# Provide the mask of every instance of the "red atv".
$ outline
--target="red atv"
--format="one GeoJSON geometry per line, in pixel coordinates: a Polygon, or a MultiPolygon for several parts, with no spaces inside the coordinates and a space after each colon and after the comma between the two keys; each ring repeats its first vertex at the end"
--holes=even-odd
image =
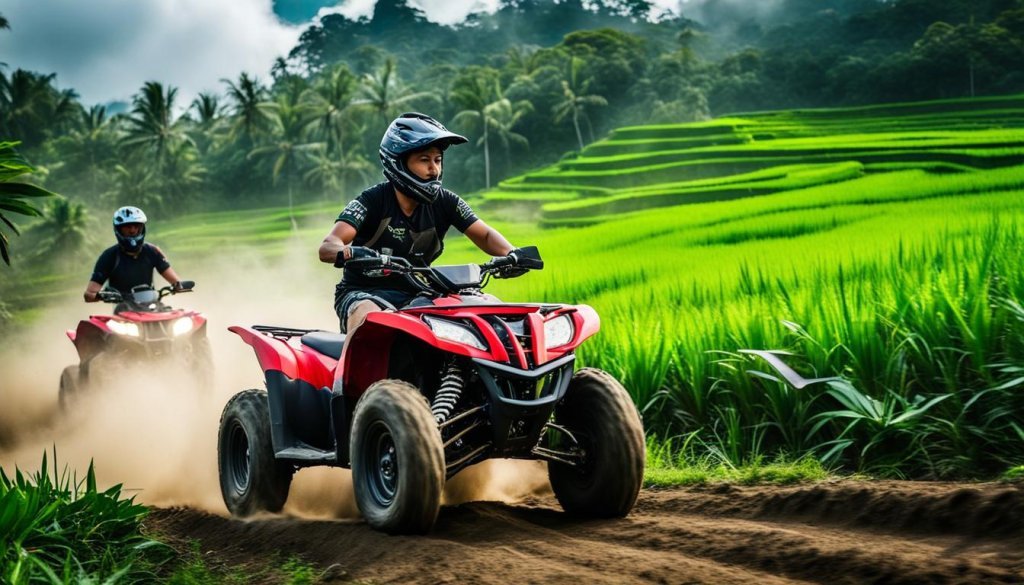
{"type": "MultiPolygon", "coordinates": [[[[640,417],[627,392],[610,374],[589,367],[573,373],[576,347],[599,330],[599,318],[591,307],[584,305],[502,303],[480,292],[491,276],[508,277],[513,258],[497,258],[487,263],[419,268],[398,257],[351,260],[345,267],[371,274],[398,273],[422,293],[410,304],[395,312],[375,312],[359,327],[342,357],[343,334],[265,326],[228,328],[253,347],[264,373],[267,390],[247,390],[234,395],[223,411],[219,430],[218,465],[222,494],[230,513],[244,517],[262,511],[279,512],[285,503],[293,474],[298,467],[321,465],[351,467],[358,508],[372,527],[391,533],[426,533],[437,519],[444,482],[465,467],[492,457],[547,460],[552,490],[567,513],[588,517],[622,517],[631,510],[642,482],[646,447],[640,417]]],[[[526,248],[517,268],[538,269],[544,266],[535,247],[526,248]]]]}
{"type": "Polygon", "coordinates": [[[75,330],[66,330],[80,357],[80,365],[68,366],[63,370],[60,381],[59,396],[61,408],[66,408],[74,397],[92,388],[104,387],[103,376],[116,366],[166,359],[182,364],[195,376],[197,387],[212,388],[212,357],[206,331],[206,317],[195,311],[170,308],[161,302],[165,296],[191,291],[195,284],[191,281],[182,281],[178,290],[169,286],[157,290],[149,285],[138,285],[125,295],[113,290],[99,291],[98,298],[103,301],[117,304],[113,315],[94,315],[80,322],[75,330]]]}

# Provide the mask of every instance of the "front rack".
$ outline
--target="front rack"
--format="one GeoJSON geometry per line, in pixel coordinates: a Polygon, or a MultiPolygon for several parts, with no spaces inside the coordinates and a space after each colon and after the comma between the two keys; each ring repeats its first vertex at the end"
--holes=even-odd
{"type": "Polygon", "coordinates": [[[314,329],[301,329],[264,325],[253,325],[251,328],[262,333],[264,333],[276,338],[288,339],[294,337],[300,337],[309,333],[316,332],[322,332],[322,330],[314,329]]]}

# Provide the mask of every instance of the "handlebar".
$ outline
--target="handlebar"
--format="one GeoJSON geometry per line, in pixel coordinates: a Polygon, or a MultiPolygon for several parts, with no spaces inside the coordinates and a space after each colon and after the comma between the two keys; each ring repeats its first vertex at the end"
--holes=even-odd
{"type": "MultiPolygon", "coordinates": [[[[117,290],[112,289],[102,290],[97,293],[97,299],[107,303],[121,303],[126,301],[134,301],[133,293],[145,290],[154,290],[147,285],[140,285],[133,288],[127,297],[117,290]]],[[[179,281],[177,287],[171,286],[165,286],[155,291],[158,293],[158,301],[164,298],[165,296],[188,292],[192,292],[195,285],[195,281],[179,281]]]]}

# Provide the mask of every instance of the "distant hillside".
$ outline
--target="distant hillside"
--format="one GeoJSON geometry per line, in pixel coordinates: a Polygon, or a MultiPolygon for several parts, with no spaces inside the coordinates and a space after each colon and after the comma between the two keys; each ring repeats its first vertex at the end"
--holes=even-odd
{"type": "Polygon", "coordinates": [[[622,214],[649,208],[748,197],[845,181],[867,175],[919,169],[931,174],[970,174],[1024,163],[1024,94],[1007,97],[898,104],[852,108],[754,113],[689,124],[637,126],[617,129],[607,138],[590,145],[577,157],[569,157],[549,167],[510,179],[483,194],[482,208],[514,214],[526,211],[546,225],[577,225],[601,222],[622,214]]]}

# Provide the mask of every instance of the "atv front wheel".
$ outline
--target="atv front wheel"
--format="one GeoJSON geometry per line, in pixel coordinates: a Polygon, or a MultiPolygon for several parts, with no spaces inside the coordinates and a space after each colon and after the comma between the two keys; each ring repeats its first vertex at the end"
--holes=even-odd
{"type": "Polygon", "coordinates": [[[226,405],[221,418],[218,442],[218,467],[221,490],[227,508],[233,515],[245,517],[261,511],[276,512],[281,510],[286,500],[294,470],[291,466],[275,459],[272,445],[270,419],[266,391],[251,389],[236,394],[226,405]]]}
{"type": "Polygon", "coordinates": [[[78,365],[67,366],[63,371],[60,378],[59,393],[58,395],[59,407],[62,412],[67,412],[70,408],[72,402],[78,398],[77,394],[80,386],[80,369],[78,365]]]}
{"type": "Polygon", "coordinates": [[[417,388],[403,381],[383,380],[372,385],[361,398],[355,408],[351,433],[351,453],[352,475],[357,504],[362,514],[373,528],[393,534],[423,534],[430,530],[438,516],[445,475],[444,455],[439,431],[426,399],[417,388]]]}
{"type": "Polygon", "coordinates": [[[632,509],[642,483],[645,461],[645,444],[642,424],[636,408],[627,392],[618,381],[604,371],[585,367],[573,376],[565,397],[555,410],[556,422],[570,431],[579,442],[583,452],[582,462],[577,466],[553,462],[549,463],[549,477],[554,493],[565,511],[576,516],[608,518],[625,516],[632,509]]]}

